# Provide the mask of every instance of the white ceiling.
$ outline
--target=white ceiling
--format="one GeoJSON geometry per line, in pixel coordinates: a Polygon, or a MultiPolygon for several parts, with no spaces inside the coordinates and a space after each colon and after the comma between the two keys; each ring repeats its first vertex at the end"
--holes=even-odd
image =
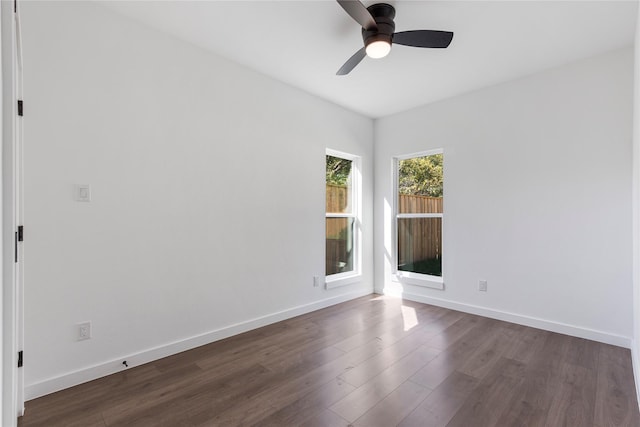
{"type": "MultiPolygon", "coordinates": [[[[637,2],[631,1],[388,1],[396,7],[396,31],[419,29],[451,30],[455,35],[449,49],[422,49],[395,45],[388,57],[377,60],[367,58],[347,76],[335,76],[336,71],[362,44],[360,28],[335,1],[175,1],[124,1],[108,2],[107,6],[115,11],[216,53],[284,82],[370,117],[377,118],[466,92],[632,44],[635,30],[637,2]]],[[[367,6],[377,1],[364,1],[367,6]]]]}

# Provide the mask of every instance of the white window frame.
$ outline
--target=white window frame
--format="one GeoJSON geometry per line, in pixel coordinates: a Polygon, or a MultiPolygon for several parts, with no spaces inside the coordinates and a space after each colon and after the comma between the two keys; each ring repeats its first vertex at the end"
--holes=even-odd
{"type": "Polygon", "coordinates": [[[444,213],[417,213],[403,214],[398,212],[399,206],[399,167],[400,161],[414,158],[440,154],[444,154],[444,150],[440,148],[431,150],[396,156],[392,158],[392,166],[393,222],[392,228],[393,232],[393,242],[392,281],[404,284],[431,288],[435,289],[444,290],[444,271],[442,276],[438,276],[412,272],[403,271],[398,269],[398,220],[406,218],[442,218],[442,239],[444,244],[444,213]]]}
{"type": "Polygon", "coordinates": [[[350,204],[352,207],[351,213],[327,213],[325,204],[325,225],[326,223],[326,218],[354,218],[353,243],[353,270],[331,275],[327,275],[325,270],[325,288],[329,289],[352,284],[360,281],[362,275],[361,271],[362,259],[362,225],[361,221],[362,215],[362,188],[361,159],[359,156],[331,149],[326,149],[326,155],[348,160],[352,162],[351,177],[351,185],[350,204]]]}

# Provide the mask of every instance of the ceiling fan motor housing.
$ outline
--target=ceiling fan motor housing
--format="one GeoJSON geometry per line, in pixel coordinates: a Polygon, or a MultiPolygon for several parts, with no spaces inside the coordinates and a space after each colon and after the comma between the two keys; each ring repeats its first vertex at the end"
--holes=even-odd
{"type": "Polygon", "coordinates": [[[383,3],[379,3],[369,6],[367,9],[373,17],[377,25],[377,30],[370,30],[362,29],[362,35],[365,46],[376,41],[384,41],[390,44],[392,43],[392,38],[395,31],[395,24],[393,20],[395,16],[395,10],[393,6],[383,3]]]}

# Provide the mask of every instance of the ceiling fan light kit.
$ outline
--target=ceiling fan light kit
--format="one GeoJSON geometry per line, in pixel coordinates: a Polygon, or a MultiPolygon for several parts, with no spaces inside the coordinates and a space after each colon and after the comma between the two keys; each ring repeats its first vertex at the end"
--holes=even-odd
{"type": "Polygon", "coordinates": [[[387,41],[383,40],[374,41],[369,43],[366,47],[365,51],[368,57],[376,59],[382,58],[388,55],[391,49],[391,44],[387,41]]]}
{"type": "Polygon", "coordinates": [[[392,43],[415,47],[430,48],[444,48],[448,47],[453,37],[453,33],[448,31],[424,30],[407,31],[396,33],[394,20],[395,16],[395,7],[385,3],[380,3],[365,7],[359,0],[337,0],[340,6],[357,22],[362,26],[362,34],[364,47],[358,51],[338,70],[337,75],[346,75],[367,56],[374,58],[383,58],[390,52],[392,43]]]}

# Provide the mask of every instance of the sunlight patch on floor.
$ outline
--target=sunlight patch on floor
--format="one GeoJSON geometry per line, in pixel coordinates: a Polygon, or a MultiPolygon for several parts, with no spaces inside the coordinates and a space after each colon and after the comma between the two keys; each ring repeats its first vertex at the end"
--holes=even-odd
{"type": "Polygon", "coordinates": [[[414,327],[418,325],[418,322],[415,309],[411,307],[403,306],[401,308],[404,324],[404,331],[408,331],[414,327]]]}

